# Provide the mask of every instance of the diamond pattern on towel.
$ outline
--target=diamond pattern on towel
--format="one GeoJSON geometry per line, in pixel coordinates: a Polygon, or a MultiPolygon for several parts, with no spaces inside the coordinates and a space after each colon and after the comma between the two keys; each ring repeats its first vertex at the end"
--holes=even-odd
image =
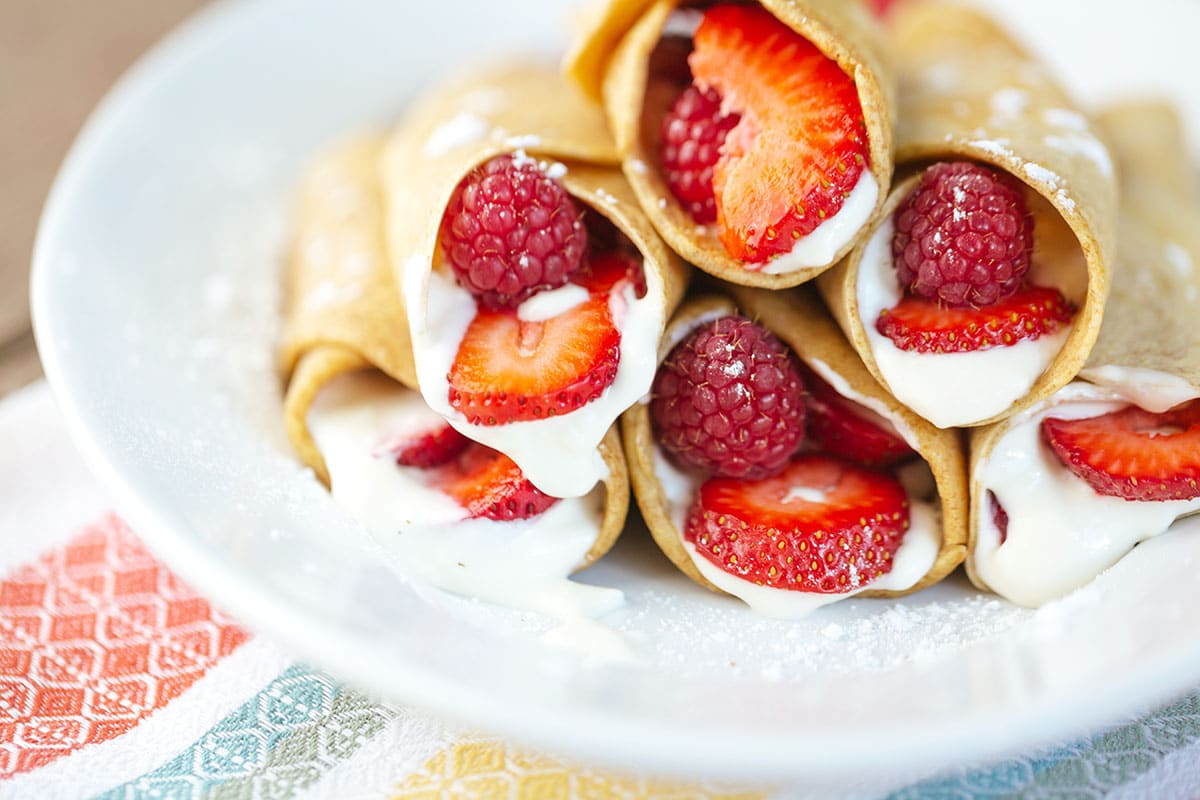
{"type": "Polygon", "coordinates": [[[0,582],[0,779],[38,768],[81,747],[116,737],[177,696],[250,635],[180,581],[152,556],[118,517],[108,515],[33,563],[17,568],[0,582]]]}

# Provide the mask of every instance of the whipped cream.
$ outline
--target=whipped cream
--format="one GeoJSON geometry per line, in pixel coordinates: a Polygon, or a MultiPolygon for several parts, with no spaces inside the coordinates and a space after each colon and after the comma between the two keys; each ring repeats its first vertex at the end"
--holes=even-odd
{"type": "Polygon", "coordinates": [[[556,289],[538,292],[520,304],[517,310],[518,319],[525,322],[543,322],[565,313],[587,301],[590,295],[587,289],[576,284],[567,284],[556,289]]]}
{"type": "Polygon", "coordinates": [[[768,261],[761,270],[768,274],[784,274],[811,267],[820,267],[830,264],[845,245],[852,241],[871,216],[879,194],[879,187],[870,170],[864,169],[854,188],[836,214],[822,222],[807,235],[795,241],[791,250],[768,261]]]}
{"type": "Polygon", "coordinates": [[[594,543],[603,517],[604,488],[598,487],[584,497],[561,500],[541,514],[526,520],[502,521],[467,518],[467,511],[449,496],[425,483],[423,469],[397,466],[393,458],[376,456],[401,437],[440,427],[445,421],[426,406],[418,393],[406,389],[380,373],[364,372],[340,376],[321,391],[308,416],[310,430],[327,463],[333,499],[361,522],[409,574],[447,591],[518,609],[535,611],[568,623],[605,614],[624,603],[620,590],[574,583],[567,577],[582,561],[594,543]]]}
{"type": "MultiPolygon", "coordinates": [[[[1020,415],[1019,420],[998,442],[986,462],[977,465],[973,481],[982,486],[975,543],[971,556],[976,575],[994,591],[1019,605],[1036,607],[1085,585],[1131,550],[1136,544],[1163,533],[1178,517],[1200,510],[1200,498],[1184,501],[1130,501],[1097,493],[1062,464],[1040,435],[1040,422],[1047,417],[1074,419],[1103,415],[1127,406],[1131,384],[1122,384],[1121,391],[1077,381],[1057,392],[1047,403],[1020,415]],[[1007,536],[1002,545],[987,499],[990,490],[1008,515],[1007,536]]],[[[1126,377],[1138,376],[1131,369],[1126,377]]]]}
{"type": "MultiPolygon", "coordinates": [[[[597,447],[616,418],[649,391],[657,366],[658,340],[665,324],[665,291],[660,273],[646,269],[647,292],[640,300],[627,280],[609,297],[613,320],[621,335],[619,363],[615,380],[598,398],[574,411],[556,417],[491,426],[470,424],[465,416],[450,406],[448,376],[462,339],[475,313],[475,302],[469,292],[457,284],[446,268],[429,269],[423,258],[414,255],[404,262],[403,285],[419,384],[426,403],[465,436],[502,452],[518,464],[528,479],[543,492],[558,497],[577,497],[585,494],[607,476],[607,467],[597,447]]],[[[555,303],[571,298],[569,293],[548,301],[552,311],[555,303]]]]}
{"type": "Polygon", "coordinates": [[[1181,377],[1151,369],[1110,365],[1097,367],[1088,367],[1080,371],[1079,377],[1092,383],[1115,391],[1134,404],[1153,413],[1162,413],[1177,405],[1200,396],[1195,387],[1181,377]]]}
{"type": "MultiPolygon", "coordinates": [[[[1031,340],[1022,340],[1010,346],[965,353],[922,353],[902,350],[875,328],[880,313],[895,306],[903,295],[894,267],[891,248],[895,223],[889,218],[882,222],[865,247],[859,267],[857,286],[859,313],[871,351],[880,372],[895,397],[915,412],[941,428],[969,425],[1003,412],[1028,392],[1041,374],[1059,353],[1073,326],[1068,325],[1058,332],[1031,340]]],[[[1061,287],[1047,275],[1050,265],[1031,270],[1034,283],[1070,289],[1063,294],[1077,303],[1080,298],[1078,286],[1061,287]]],[[[1035,246],[1035,267],[1039,255],[1035,246]]]]}

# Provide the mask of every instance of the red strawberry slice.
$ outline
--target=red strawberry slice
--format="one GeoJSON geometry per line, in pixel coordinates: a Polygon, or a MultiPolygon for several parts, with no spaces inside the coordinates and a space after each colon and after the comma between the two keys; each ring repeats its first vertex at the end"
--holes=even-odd
{"type": "Polygon", "coordinates": [[[838,593],[852,590],[889,572],[896,552],[909,525],[909,498],[895,478],[824,455],[802,455],[793,460],[779,475],[761,480],[711,478],[701,488],[686,525],[685,536],[706,559],[730,574],[755,583],[776,588],[818,593],[838,593]]]}
{"type": "Polygon", "coordinates": [[[464,450],[471,441],[446,423],[436,428],[400,438],[386,441],[376,448],[373,454],[377,457],[387,454],[394,458],[398,465],[422,468],[428,468],[447,463],[464,450]]]}
{"type": "Polygon", "coordinates": [[[871,467],[888,467],[913,457],[915,453],[902,438],[893,432],[882,428],[864,415],[863,410],[857,403],[844,397],[810,370],[804,368],[804,383],[808,393],[806,405],[808,412],[808,440],[819,450],[871,467]]]}
{"type": "Polygon", "coordinates": [[[1138,501],[1186,500],[1200,497],[1200,400],[1193,400],[1162,413],[1152,413],[1134,406],[1096,417],[1070,420],[1046,417],[1040,425],[1043,438],[1064,465],[1100,494],[1138,501]]]}
{"type": "Polygon", "coordinates": [[[614,325],[606,293],[600,293],[566,312],[546,321],[521,322],[515,310],[480,308],[465,333],[448,376],[450,405],[466,416],[471,424],[496,425],[540,419],[568,413],[598,398],[617,376],[620,336],[614,325]]]}
{"type": "Polygon", "coordinates": [[[993,523],[999,533],[999,544],[1004,544],[1006,540],[1009,521],[1007,512],[999,502],[994,492],[988,490],[987,495],[988,501],[993,523]]]}
{"type": "Polygon", "coordinates": [[[895,0],[869,0],[869,6],[878,17],[887,17],[895,4],[895,0]]]}
{"type": "Polygon", "coordinates": [[[468,511],[471,517],[505,521],[529,518],[543,512],[557,502],[557,498],[546,495],[526,479],[520,469],[511,459],[499,452],[472,442],[461,456],[452,463],[438,470],[432,481],[434,485],[454,498],[468,511]]]}
{"type": "Polygon", "coordinates": [[[628,280],[634,285],[636,297],[645,297],[646,284],[642,259],[639,254],[620,248],[592,256],[589,262],[572,281],[587,288],[593,295],[608,294],[621,280],[628,280]]]}
{"type": "Polygon", "coordinates": [[[1057,332],[1070,323],[1075,309],[1055,288],[1027,287],[1006,299],[985,308],[950,308],[939,305],[936,301],[911,295],[903,297],[895,307],[882,311],[876,323],[876,329],[903,350],[930,353],[970,352],[1011,345],[1021,340],[1031,340],[1057,332]]]}
{"type": "Polygon", "coordinates": [[[715,88],[723,99],[723,110],[740,114],[740,121],[727,135],[713,174],[720,238],[731,256],[746,262],[762,262],[792,249],[794,241],[812,232],[824,220],[836,214],[868,165],[869,153],[864,119],[854,80],[815,46],[757,5],[718,4],[708,9],[694,37],[694,50],[688,60],[696,83],[703,89],[715,88]]]}

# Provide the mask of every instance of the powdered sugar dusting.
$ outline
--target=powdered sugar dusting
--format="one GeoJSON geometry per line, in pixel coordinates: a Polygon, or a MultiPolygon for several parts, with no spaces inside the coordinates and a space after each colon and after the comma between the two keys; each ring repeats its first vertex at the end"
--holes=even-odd
{"type": "Polygon", "coordinates": [[[347,283],[341,284],[327,280],[318,284],[305,294],[301,301],[304,308],[310,311],[317,311],[342,305],[347,305],[361,297],[362,293],[362,285],[355,283],[347,283]]]}
{"type": "Polygon", "coordinates": [[[1048,185],[1052,187],[1057,187],[1061,182],[1061,178],[1054,172],[1044,167],[1034,163],[1025,163],[1022,168],[1026,175],[1034,180],[1048,185]]]}
{"type": "Polygon", "coordinates": [[[792,681],[816,674],[871,673],[895,669],[906,664],[943,659],[974,643],[986,640],[1029,620],[1035,613],[970,589],[963,578],[951,579],[950,584],[902,601],[852,599],[820,609],[807,618],[786,621],[763,618],[738,605],[738,600],[713,596],[684,583],[681,577],[660,587],[627,593],[627,609],[605,619],[629,638],[654,666],[688,680],[731,676],[749,680],[792,681]]]}
{"type": "MultiPolygon", "coordinates": [[[[537,160],[529,156],[523,148],[518,146],[511,154],[513,163],[516,167],[521,168],[528,166],[535,166],[538,164],[537,160]]],[[[510,139],[509,142],[513,142],[518,141],[515,139],[510,139]]]]}
{"type": "Polygon", "coordinates": [[[999,139],[994,140],[990,139],[977,139],[971,140],[966,144],[972,147],[996,156],[1010,159],[1015,157],[1013,152],[1008,145],[1007,140],[999,139]]]}
{"type": "Polygon", "coordinates": [[[1113,161],[1106,147],[1093,135],[1089,132],[1068,131],[1060,135],[1048,135],[1043,139],[1046,145],[1072,155],[1090,160],[1105,177],[1110,178],[1114,175],[1113,161]]]}
{"type": "Polygon", "coordinates": [[[927,88],[934,92],[947,92],[956,88],[961,82],[958,64],[953,62],[939,62],[928,66],[921,74],[920,79],[927,88]]]}
{"type": "Polygon", "coordinates": [[[1164,245],[1163,251],[1165,257],[1175,270],[1178,276],[1185,279],[1192,276],[1194,269],[1194,264],[1189,251],[1185,248],[1174,242],[1169,242],[1164,245]]]}
{"type": "Polygon", "coordinates": [[[1090,127],[1084,115],[1071,109],[1059,108],[1051,108],[1043,111],[1042,116],[1044,121],[1053,126],[1080,132],[1088,132],[1090,127]]]}
{"type": "Polygon", "coordinates": [[[542,138],[536,135],[521,135],[508,137],[505,141],[505,145],[516,148],[525,148],[536,149],[542,145],[542,138]]]}
{"type": "MultiPolygon", "coordinates": [[[[518,147],[511,154],[514,165],[520,168],[527,167],[535,167],[548,177],[555,180],[561,179],[569,172],[567,166],[561,162],[540,160],[529,155],[523,147],[518,147]]],[[[508,140],[511,142],[526,141],[530,139],[537,139],[537,137],[519,137],[508,140]]],[[[536,146],[539,141],[529,146],[536,146]]]]}
{"type": "Polygon", "coordinates": [[[1012,117],[1019,116],[1024,113],[1028,106],[1030,98],[1026,90],[1010,87],[998,90],[991,95],[990,104],[993,114],[1002,117],[1012,117]]]}
{"type": "Polygon", "coordinates": [[[428,157],[438,157],[482,139],[487,135],[490,125],[485,119],[471,112],[464,111],[438,125],[431,133],[422,146],[422,153],[428,157]]]}

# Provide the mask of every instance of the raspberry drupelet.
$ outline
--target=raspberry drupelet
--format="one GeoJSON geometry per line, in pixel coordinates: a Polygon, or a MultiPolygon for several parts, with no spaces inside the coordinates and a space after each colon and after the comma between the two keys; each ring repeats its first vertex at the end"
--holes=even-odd
{"type": "Polygon", "coordinates": [[[545,172],[535,160],[520,154],[507,154],[493,158],[467,175],[456,189],[443,218],[440,235],[441,247],[459,282],[488,309],[514,308],[537,291],[561,287],[582,266],[587,248],[587,233],[579,207],[563,187],[545,172]]]}
{"type": "Polygon", "coordinates": [[[721,96],[713,89],[703,90],[692,84],[678,97],[661,124],[660,157],[666,181],[672,193],[697,222],[703,224],[716,222],[717,214],[713,183],[713,170],[720,156],[720,148],[727,135],[741,120],[737,113],[721,114],[721,96]]]}
{"type": "Polygon", "coordinates": [[[773,334],[747,319],[729,315],[696,328],[673,349],[657,373],[651,394],[650,412],[660,445],[680,464],[713,475],[741,478],[763,478],[774,474],[784,467],[803,441],[805,422],[802,379],[789,350],[773,334]]]}
{"type": "Polygon", "coordinates": [[[1019,183],[1005,173],[971,162],[942,162],[929,167],[895,212],[892,251],[899,282],[911,293],[950,307],[986,308],[1017,293],[1030,267],[1033,225],[1019,183]]]}

